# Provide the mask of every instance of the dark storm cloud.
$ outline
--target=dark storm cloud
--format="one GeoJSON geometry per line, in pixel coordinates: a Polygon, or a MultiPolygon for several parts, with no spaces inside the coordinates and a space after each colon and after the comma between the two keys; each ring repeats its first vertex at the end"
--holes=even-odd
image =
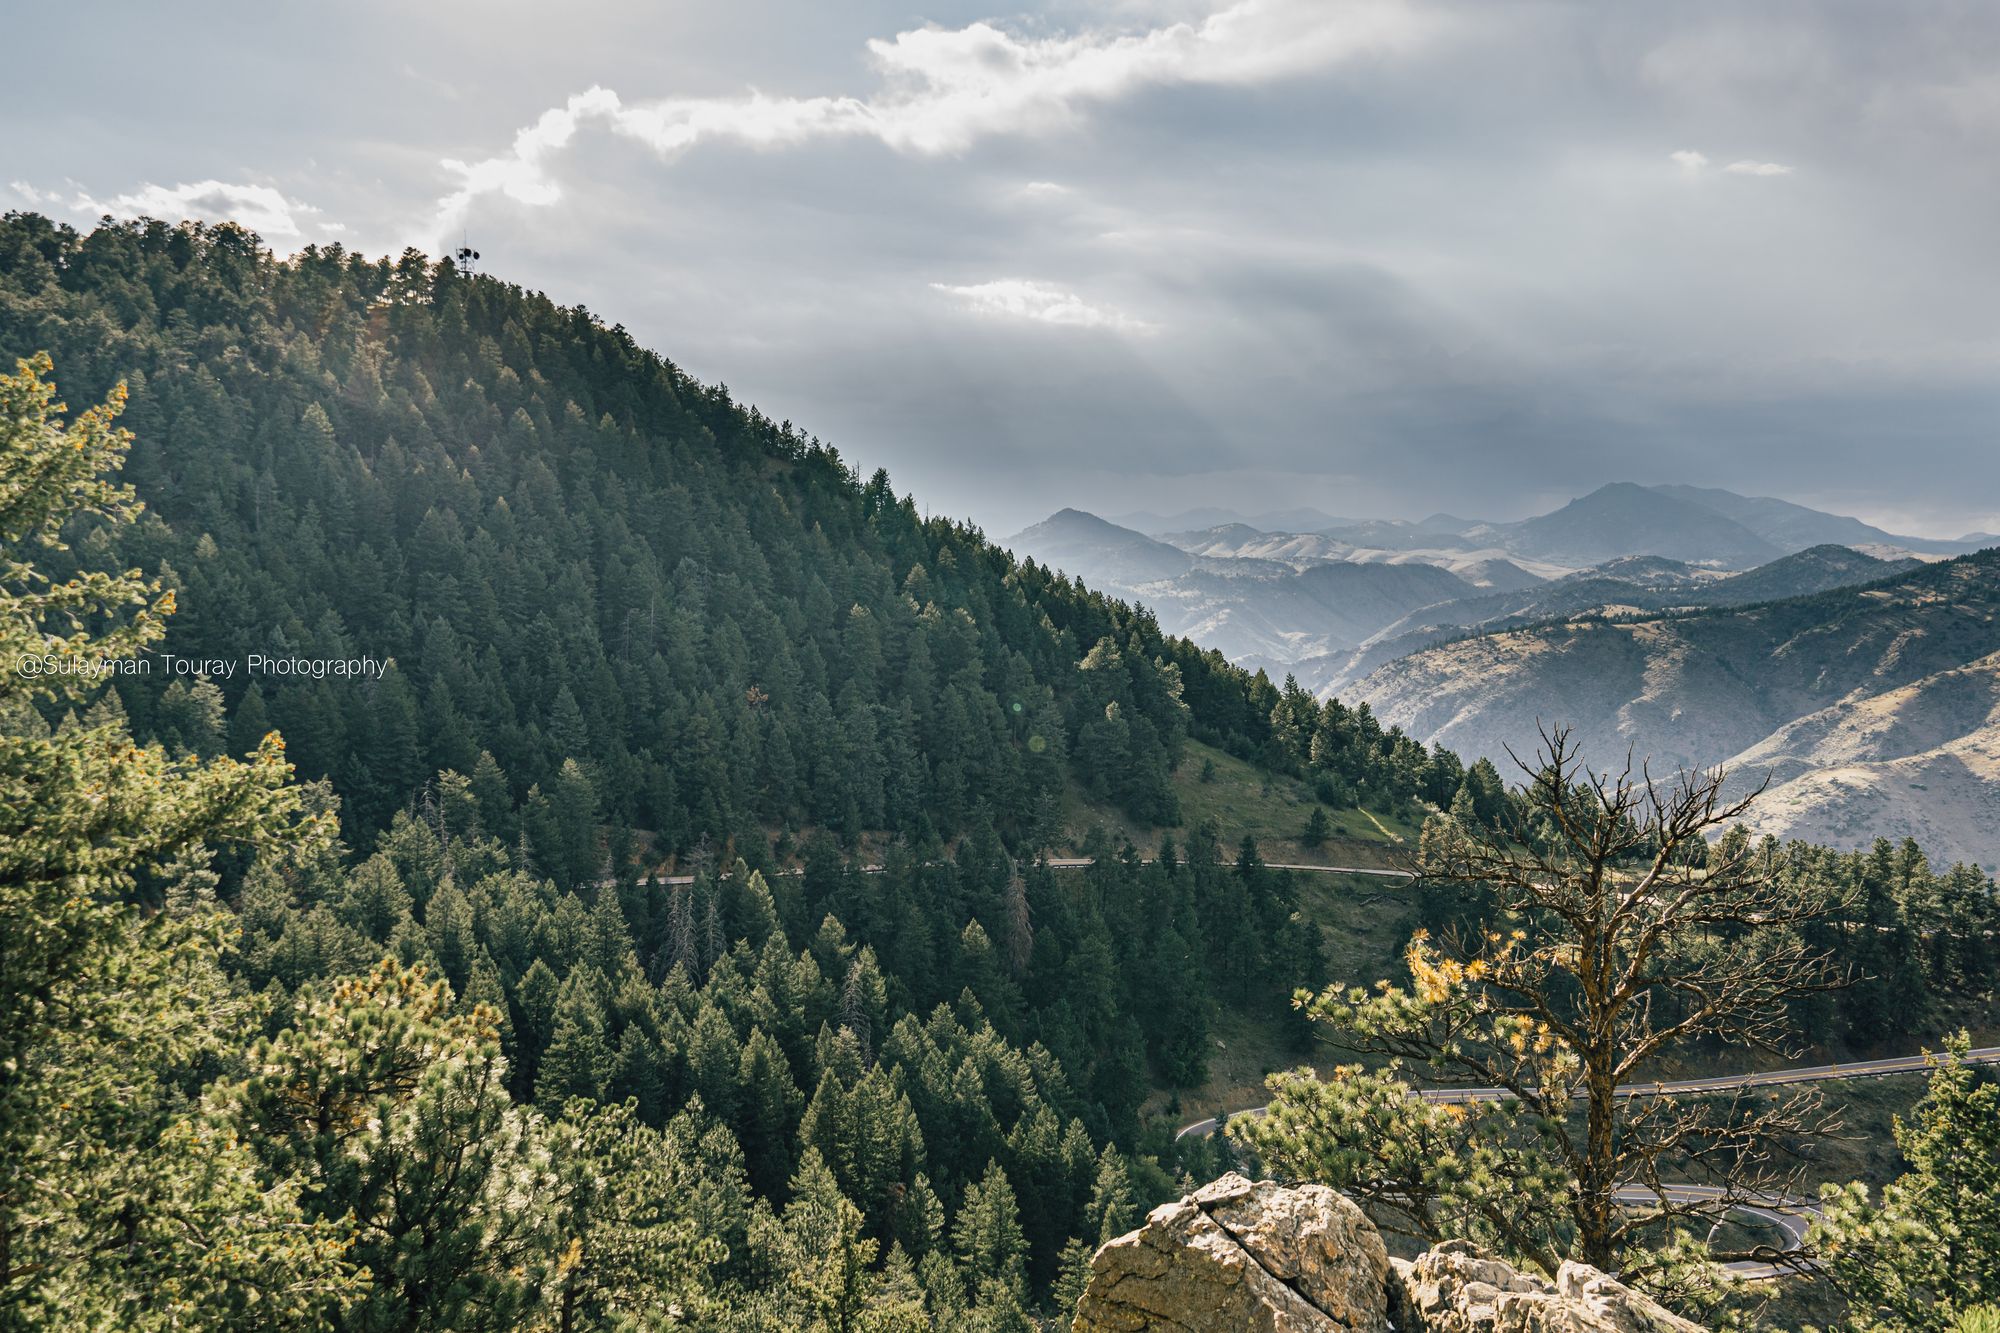
{"type": "MultiPolygon", "coordinates": [[[[235,214],[284,247],[332,239],[379,250],[472,234],[496,272],[598,310],[699,374],[830,439],[864,467],[887,465],[924,503],[1006,532],[1065,503],[1105,510],[1314,502],[1337,512],[1471,511],[1506,518],[1617,478],[1688,480],[1787,495],[1937,532],[2000,526],[1992,243],[2000,204],[2000,10],[1976,4],[1334,4],[1321,0],[1105,0],[1004,17],[957,2],[924,10],[760,0],[637,17],[619,6],[584,7],[558,31],[529,6],[385,8],[374,27],[285,6],[255,28],[137,7],[108,40],[132,79],[87,91],[48,69],[0,92],[17,135],[0,176],[26,202],[83,222],[97,210],[235,214]]],[[[53,10],[40,37],[52,57],[70,42],[53,10]]]]}

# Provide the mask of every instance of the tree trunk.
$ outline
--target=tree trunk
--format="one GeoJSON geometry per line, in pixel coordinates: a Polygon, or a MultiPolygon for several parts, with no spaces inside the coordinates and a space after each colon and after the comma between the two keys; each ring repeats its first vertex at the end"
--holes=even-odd
{"type": "Polygon", "coordinates": [[[1587,1063],[1587,1132],[1585,1162],[1581,1182],[1579,1241],[1585,1262],[1609,1273],[1616,1269],[1613,1239],[1617,1189],[1614,1134],[1616,1102],[1611,1051],[1593,1051],[1587,1063]]]}

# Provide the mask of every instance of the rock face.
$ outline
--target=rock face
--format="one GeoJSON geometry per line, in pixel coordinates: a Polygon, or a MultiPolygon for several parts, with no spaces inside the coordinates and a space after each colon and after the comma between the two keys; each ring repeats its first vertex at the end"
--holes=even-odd
{"type": "Polygon", "coordinates": [[[1076,1333],[1136,1333],[1141,1330],[1185,1330],[1189,1333],[1387,1333],[1390,1264],[1380,1235],[1355,1204],[1331,1189],[1312,1185],[1290,1190],[1268,1181],[1253,1183],[1233,1172],[1177,1202],[1155,1208],[1142,1228],[1106,1243],[1098,1253],[1073,1327],[1076,1333]]]}
{"type": "Polygon", "coordinates": [[[1443,1243],[1407,1265],[1399,1262],[1391,1286],[1392,1319],[1398,1329],[1440,1333],[1637,1333],[1700,1333],[1700,1326],[1673,1315],[1648,1298],[1588,1265],[1565,1261],[1554,1284],[1487,1257],[1467,1241],[1443,1243]]]}
{"type": "Polygon", "coordinates": [[[1286,1187],[1231,1174],[1176,1202],[1155,1209],[1141,1228],[1105,1244],[1093,1259],[1091,1279],[1078,1307],[1072,1333],[1458,1333],[1701,1333],[1698,1326],[1676,1317],[1646,1297],[1585,1264],[1564,1264],[1554,1284],[1517,1271],[1465,1242],[1447,1242],[1411,1263],[1390,1260],[1377,1230],[1350,1200],[1325,1186],[1286,1187]]]}

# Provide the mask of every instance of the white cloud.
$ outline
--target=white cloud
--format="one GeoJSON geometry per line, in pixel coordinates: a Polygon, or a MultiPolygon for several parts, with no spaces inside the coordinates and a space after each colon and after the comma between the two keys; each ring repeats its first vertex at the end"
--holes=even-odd
{"type": "Polygon", "coordinates": [[[1769,177],[1791,175],[1794,169],[1790,166],[1771,162],[1763,162],[1748,160],[1740,160],[1728,164],[1722,169],[1726,174],[1760,177],[1769,177]]]}
{"type": "Polygon", "coordinates": [[[9,188],[32,208],[44,208],[62,203],[57,193],[41,190],[26,181],[15,180],[9,182],[9,188]]]}
{"type": "Polygon", "coordinates": [[[1151,332],[1153,325],[1117,310],[1089,303],[1075,293],[1050,283],[1024,279],[1004,279],[971,285],[929,284],[933,289],[963,301],[968,309],[982,315],[1019,319],[1067,327],[1102,328],[1125,332],[1151,332]]]}
{"type": "MultiPolygon", "coordinates": [[[[317,220],[318,208],[289,198],[271,186],[210,180],[167,186],[147,183],[135,191],[100,200],[80,190],[66,207],[89,216],[148,217],[177,222],[183,220],[234,221],[253,231],[279,251],[306,242],[308,230],[337,230],[317,220]]],[[[35,203],[57,203],[57,196],[16,183],[13,188],[35,203]]]]}
{"type": "Polygon", "coordinates": [[[476,162],[448,160],[441,164],[459,177],[459,188],[440,200],[433,231],[455,229],[474,199],[495,192],[529,205],[550,205],[561,195],[544,166],[585,124],[600,123],[669,157],[706,140],[726,140],[761,149],[835,137],[871,137],[899,153],[938,154],[963,150],[988,134],[1041,132],[1070,122],[1084,106],[1115,99],[1146,87],[1177,83],[1247,85],[1296,76],[1346,60],[1405,48],[1427,34],[1428,22],[1399,0],[1239,0],[1197,23],[1180,22],[1135,33],[1088,32],[1045,38],[1021,38],[984,21],[956,29],[924,27],[867,43],[883,86],[870,96],[771,97],[757,91],[738,98],[670,99],[628,105],[613,91],[599,86],[573,96],[517,133],[510,153],[476,162]]]}
{"type": "Polygon", "coordinates": [[[1033,198],[1065,196],[1071,193],[1070,188],[1057,182],[1038,180],[1028,182],[1020,187],[1019,193],[1024,196],[1033,198]]]}
{"type": "MultiPolygon", "coordinates": [[[[1773,177],[1791,175],[1795,169],[1790,166],[1773,162],[1765,162],[1745,159],[1731,162],[1719,169],[1730,176],[1773,177]]],[[[1710,165],[1710,159],[1702,152],[1690,149],[1682,149],[1669,154],[1669,158],[1688,176],[1701,175],[1710,165]]]]}

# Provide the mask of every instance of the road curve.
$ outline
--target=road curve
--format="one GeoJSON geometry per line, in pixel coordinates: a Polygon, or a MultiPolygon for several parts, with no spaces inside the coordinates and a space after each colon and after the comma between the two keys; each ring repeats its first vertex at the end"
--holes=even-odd
{"type": "MultiPolygon", "coordinates": [[[[1738,1201],[1728,1211],[1744,1215],[1777,1229],[1784,1238],[1784,1249],[1795,1251],[1803,1248],[1809,1228],[1822,1211],[1816,1201],[1780,1195],[1753,1194],[1748,1201],[1738,1201]]],[[[1658,1191],[1638,1183],[1619,1186],[1613,1195],[1617,1202],[1632,1208],[1656,1207],[1659,1202],[1688,1203],[1717,1200],[1727,1194],[1721,1187],[1689,1184],[1663,1184],[1658,1191]]],[[[1774,1279],[1798,1271],[1792,1267],[1759,1259],[1745,1259],[1726,1262],[1722,1265],[1740,1280],[1755,1281],[1774,1279]]]]}

